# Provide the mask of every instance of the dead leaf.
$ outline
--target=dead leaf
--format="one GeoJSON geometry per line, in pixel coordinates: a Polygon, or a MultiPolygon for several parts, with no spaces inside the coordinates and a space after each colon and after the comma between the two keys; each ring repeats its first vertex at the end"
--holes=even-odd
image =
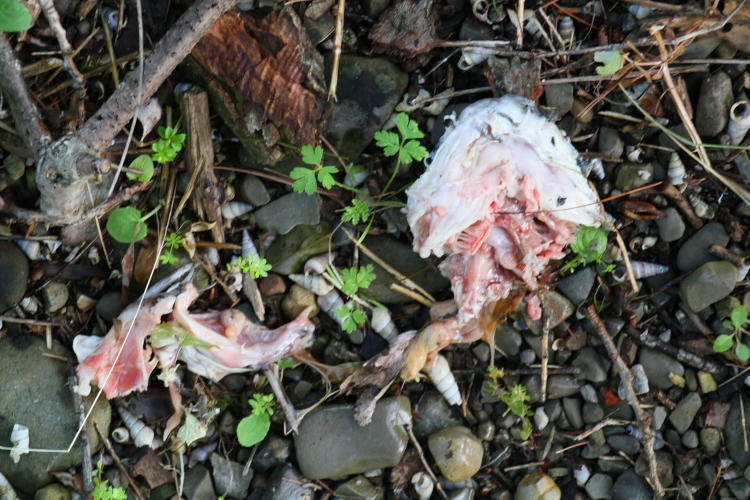
{"type": "Polygon", "coordinates": [[[347,392],[356,387],[382,385],[391,381],[401,369],[405,361],[404,356],[407,347],[416,333],[416,331],[409,331],[400,334],[393,339],[387,349],[372,358],[362,365],[356,372],[345,379],[342,383],[340,388],[342,392],[347,392]]]}
{"type": "Polygon", "coordinates": [[[413,475],[421,470],[422,466],[418,454],[413,448],[409,448],[397,465],[392,468],[390,476],[390,481],[397,498],[401,492],[408,489],[413,475]]]}
{"type": "Polygon", "coordinates": [[[433,7],[433,0],[401,0],[390,7],[381,15],[380,20],[371,30],[369,37],[375,44],[375,51],[396,53],[403,56],[413,57],[431,50],[437,38],[436,29],[437,20],[433,7]]]}
{"type": "Polygon", "coordinates": [[[152,490],[164,484],[170,483],[172,479],[171,474],[162,467],[157,456],[153,450],[149,449],[136,463],[133,468],[134,475],[143,477],[146,481],[152,490]]]}
{"type": "Polygon", "coordinates": [[[157,98],[151,98],[146,103],[139,107],[137,113],[138,121],[141,123],[142,129],[141,141],[143,141],[148,134],[153,130],[153,128],[160,119],[162,115],[162,108],[157,98]]]}

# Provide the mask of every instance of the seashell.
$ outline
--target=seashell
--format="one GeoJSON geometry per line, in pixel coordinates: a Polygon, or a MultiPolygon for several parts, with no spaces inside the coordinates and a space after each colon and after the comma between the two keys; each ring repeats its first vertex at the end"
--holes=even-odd
{"type": "Polygon", "coordinates": [[[566,44],[570,45],[574,38],[575,33],[575,29],[574,24],[572,20],[569,16],[565,16],[560,19],[558,26],[558,31],[561,37],[566,44]]]}
{"type": "Polygon", "coordinates": [[[121,426],[112,430],[111,436],[113,441],[119,444],[123,444],[128,442],[130,438],[130,434],[127,428],[123,426],[121,426]]]}
{"type": "Polygon", "coordinates": [[[476,19],[487,24],[491,24],[489,19],[488,14],[490,8],[490,4],[485,0],[472,0],[472,11],[476,19]]]}
{"type": "Polygon", "coordinates": [[[31,295],[22,299],[19,304],[23,310],[31,314],[35,314],[38,310],[38,302],[31,295]]]}
{"type": "Polygon", "coordinates": [[[418,92],[416,97],[412,98],[409,97],[409,93],[405,93],[402,102],[396,105],[396,111],[410,113],[423,107],[423,101],[431,97],[431,94],[425,89],[420,89],[418,92]]]}
{"type": "Polygon", "coordinates": [[[654,246],[658,242],[658,238],[655,236],[647,236],[643,238],[643,239],[641,247],[642,250],[646,250],[654,246]]]}
{"type": "Polygon", "coordinates": [[[693,193],[689,193],[687,196],[689,201],[698,217],[708,219],[712,219],[715,215],[715,211],[713,207],[702,200],[697,194],[693,193]]]}
{"type": "Polygon", "coordinates": [[[639,236],[637,236],[633,238],[628,242],[628,247],[631,252],[636,252],[640,250],[642,246],[643,242],[643,237],[639,236]]]}
{"type": "Polygon", "coordinates": [[[31,261],[38,260],[40,255],[40,249],[41,247],[40,242],[36,241],[21,239],[15,240],[15,242],[21,249],[31,261]]]}
{"type": "Polygon", "coordinates": [[[729,122],[727,128],[727,133],[729,136],[730,144],[735,145],[739,145],[742,141],[750,128],[750,103],[744,99],[733,104],[729,112],[729,122]]]}
{"type": "Polygon", "coordinates": [[[224,196],[227,201],[231,201],[235,199],[236,194],[234,186],[230,183],[227,183],[222,186],[224,194],[224,196]]]}
{"type": "Polygon", "coordinates": [[[475,66],[482,63],[489,57],[490,53],[476,51],[476,49],[462,49],[461,56],[457,64],[458,68],[463,71],[466,71],[475,66]]]}
{"type": "Polygon", "coordinates": [[[543,406],[539,406],[536,410],[533,417],[537,429],[541,431],[547,426],[549,422],[549,418],[546,413],[543,406]]]}
{"type": "MultiPolygon", "coordinates": [[[[101,10],[101,14],[106,22],[109,29],[113,31],[118,28],[119,14],[118,10],[107,6],[103,6],[101,10]]],[[[127,20],[128,19],[124,18],[123,23],[123,27],[127,24],[127,20]]]]}
{"type": "Polygon", "coordinates": [[[594,174],[599,180],[603,180],[605,177],[605,173],[603,165],[602,160],[597,158],[589,161],[582,161],[580,164],[581,170],[584,176],[588,177],[590,173],[594,173],[594,174]]]}
{"type": "Polygon", "coordinates": [[[576,482],[579,487],[583,488],[585,484],[591,476],[591,472],[585,464],[581,464],[581,465],[573,470],[573,475],[576,482]]]}
{"type": "Polygon", "coordinates": [[[236,201],[228,201],[222,205],[221,210],[222,216],[224,219],[231,220],[235,218],[239,217],[250,212],[254,208],[253,205],[244,202],[236,201]]]}
{"type": "Polygon", "coordinates": [[[439,354],[435,354],[431,361],[424,365],[423,370],[427,375],[439,391],[451,405],[461,405],[461,395],[457,384],[448,364],[446,358],[439,354]]]}
{"type": "MultiPolygon", "coordinates": [[[[655,263],[640,261],[635,261],[631,260],[631,265],[635,279],[642,279],[668,272],[670,270],[669,266],[655,263]]],[[[612,271],[613,278],[617,281],[625,281],[627,278],[627,271],[624,265],[620,265],[612,271]]]]}
{"type": "Polygon", "coordinates": [[[80,294],[76,301],[77,308],[81,311],[88,311],[92,309],[96,304],[96,300],[84,294],[80,294]]]}
{"type": "Polygon", "coordinates": [[[338,309],[344,305],[344,303],[338,292],[334,289],[324,295],[318,296],[317,301],[319,307],[335,321],[339,324],[343,324],[343,319],[336,316],[335,313],[338,309]]]}
{"type": "Polygon", "coordinates": [[[96,265],[100,262],[98,247],[94,246],[92,246],[87,255],[87,257],[91,263],[91,264],[96,265]]]}
{"type": "Polygon", "coordinates": [[[332,252],[329,260],[329,254],[327,253],[322,254],[312,257],[305,262],[304,267],[304,273],[307,274],[312,273],[323,274],[326,270],[326,266],[332,263],[336,256],[336,252],[332,252]]]}
{"type": "Polygon", "coordinates": [[[125,426],[131,434],[135,447],[151,446],[153,444],[155,435],[154,431],[132,413],[122,406],[118,405],[117,409],[122,419],[125,426]]]}
{"type": "MultiPolygon", "coordinates": [[[[29,431],[28,427],[15,423],[11,432],[10,439],[12,447],[10,451],[10,456],[15,465],[19,462],[21,455],[28,454],[29,452],[29,431]]],[[[0,495],[0,498],[5,498],[4,496],[0,495]]]]}
{"type": "Polygon", "coordinates": [[[435,95],[433,100],[424,107],[423,111],[431,115],[436,116],[442,114],[445,109],[450,101],[450,97],[454,94],[454,89],[451,87],[438,94],[435,95]],[[446,98],[439,98],[443,96],[446,98]]]}
{"type": "Polygon", "coordinates": [[[643,154],[642,148],[638,147],[626,146],[626,156],[628,161],[636,163],[640,162],[641,157],[643,154]]]}
{"type": "Polygon", "coordinates": [[[382,337],[389,341],[399,333],[395,324],[392,320],[391,316],[388,310],[380,307],[377,307],[372,310],[371,325],[372,329],[382,337]]]}
{"type": "Polygon", "coordinates": [[[420,500],[429,500],[432,495],[434,487],[434,484],[431,478],[425,473],[420,471],[414,474],[411,479],[411,484],[413,485],[415,492],[420,500]]]}
{"type": "Polygon", "coordinates": [[[219,254],[217,248],[213,247],[208,247],[206,251],[206,256],[209,262],[210,263],[214,266],[218,266],[220,262],[220,259],[219,254]]]}
{"type": "Polygon", "coordinates": [[[334,287],[319,274],[294,274],[289,275],[289,279],[319,296],[323,296],[330,292],[334,287]]]}
{"type": "Polygon", "coordinates": [[[680,158],[678,153],[673,152],[670,157],[668,165],[667,174],[673,185],[677,187],[684,185],[686,173],[684,164],[680,158]]]}
{"type": "Polygon", "coordinates": [[[243,230],[242,237],[242,247],[241,254],[243,259],[248,259],[251,257],[257,258],[259,255],[258,251],[253,242],[247,230],[243,230]]]}

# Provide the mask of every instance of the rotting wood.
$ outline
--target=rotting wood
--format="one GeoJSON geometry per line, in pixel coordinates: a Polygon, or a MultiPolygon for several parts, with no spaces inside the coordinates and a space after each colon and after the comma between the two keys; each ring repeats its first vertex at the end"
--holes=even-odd
{"type": "MultiPolygon", "coordinates": [[[[214,156],[213,144],[211,140],[210,118],[208,96],[206,92],[193,87],[182,95],[181,102],[182,114],[185,125],[186,136],[185,147],[185,163],[191,174],[191,184],[197,181],[195,192],[195,211],[200,217],[204,209],[208,220],[217,223],[210,229],[215,243],[224,243],[224,237],[221,207],[226,198],[213,170],[214,156]]],[[[185,202],[184,196],[175,212],[175,220],[179,213],[179,209],[185,202]]],[[[186,190],[185,196],[189,195],[186,190]]]]}

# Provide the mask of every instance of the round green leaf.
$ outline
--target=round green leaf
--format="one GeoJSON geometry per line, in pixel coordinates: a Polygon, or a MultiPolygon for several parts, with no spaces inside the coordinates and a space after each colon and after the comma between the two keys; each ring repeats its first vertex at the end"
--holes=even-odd
{"type": "Polygon", "coordinates": [[[713,348],[715,352],[724,352],[728,350],[732,347],[733,336],[729,335],[719,335],[716,339],[714,343],[713,348]]]}
{"type": "Polygon", "coordinates": [[[32,17],[22,1],[18,0],[0,0],[0,31],[14,32],[30,29],[32,17]]]}
{"type": "Polygon", "coordinates": [[[740,343],[737,346],[736,350],[736,354],[738,358],[742,361],[747,361],[750,357],[750,349],[747,345],[740,343]]]}
{"type": "Polygon", "coordinates": [[[250,447],[262,441],[268,433],[270,426],[270,420],[267,414],[251,414],[240,421],[237,428],[237,435],[239,443],[243,446],[250,447]]]}
{"type": "Polygon", "coordinates": [[[736,328],[740,328],[747,321],[748,317],[748,310],[743,306],[741,305],[734,308],[731,312],[731,320],[733,324],[734,324],[736,328]]]}
{"type": "Polygon", "coordinates": [[[138,175],[131,173],[126,173],[127,177],[132,180],[136,180],[140,182],[147,182],[152,178],[154,170],[153,160],[150,155],[143,154],[135,158],[130,164],[130,168],[141,171],[142,175],[138,175]]]}
{"type": "Polygon", "coordinates": [[[146,224],[142,221],[141,212],[133,207],[123,207],[113,210],[110,214],[106,226],[107,231],[116,241],[127,244],[144,238],[147,234],[146,224]]]}

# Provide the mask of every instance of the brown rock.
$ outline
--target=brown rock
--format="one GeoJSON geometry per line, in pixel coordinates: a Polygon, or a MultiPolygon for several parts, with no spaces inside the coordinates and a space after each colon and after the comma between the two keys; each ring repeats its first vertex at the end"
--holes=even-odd
{"type": "Polygon", "coordinates": [[[286,286],[283,280],[278,274],[270,273],[269,275],[261,280],[259,284],[259,287],[262,294],[267,296],[271,295],[282,294],[286,291],[286,286]]]}

